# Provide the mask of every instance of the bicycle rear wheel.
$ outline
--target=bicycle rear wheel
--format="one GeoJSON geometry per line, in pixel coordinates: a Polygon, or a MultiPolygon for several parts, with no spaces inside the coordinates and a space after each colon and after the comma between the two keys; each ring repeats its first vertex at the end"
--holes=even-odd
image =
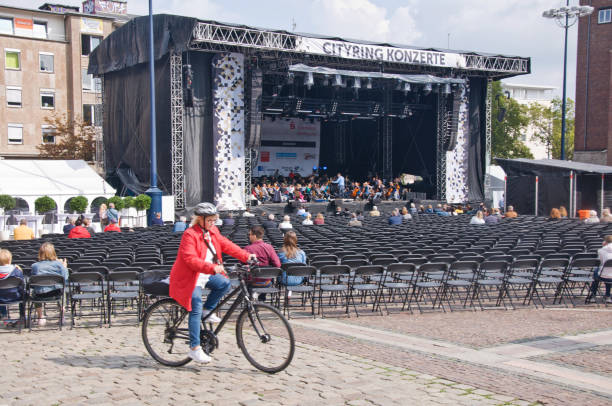
{"type": "Polygon", "coordinates": [[[252,305],[252,312],[246,307],[240,314],[236,323],[236,336],[238,345],[249,362],[256,368],[268,373],[275,373],[284,370],[291,362],[295,349],[295,344],[293,332],[287,320],[276,308],[266,304],[257,303],[252,305]]]}
{"type": "Polygon", "coordinates": [[[189,337],[188,328],[188,311],[171,298],[157,301],[147,308],[143,319],[142,330],[142,339],[147,350],[152,357],[163,365],[176,367],[184,365],[191,361],[187,354],[189,337]]]}

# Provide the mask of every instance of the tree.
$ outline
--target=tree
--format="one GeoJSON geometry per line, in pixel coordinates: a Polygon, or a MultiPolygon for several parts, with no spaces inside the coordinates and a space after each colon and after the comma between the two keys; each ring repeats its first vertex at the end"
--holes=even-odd
{"type": "MultiPolygon", "coordinates": [[[[562,100],[559,98],[554,98],[551,103],[551,106],[547,106],[537,103],[533,103],[528,109],[530,124],[535,131],[533,137],[538,141],[546,145],[551,153],[552,159],[560,159],[561,143],[561,132],[562,100]]],[[[574,102],[568,98],[566,102],[566,124],[565,147],[565,153],[566,159],[572,159],[574,150],[574,133],[575,123],[574,102]]]]}
{"type": "Polygon", "coordinates": [[[35,208],[36,212],[41,213],[45,213],[53,210],[56,208],[56,204],[54,200],[48,196],[44,196],[40,197],[35,200],[35,208]]]}
{"type": "Polygon", "coordinates": [[[521,140],[521,136],[526,132],[529,121],[528,115],[526,113],[526,107],[520,104],[515,99],[509,99],[503,94],[500,81],[492,82],[492,95],[493,99],[492,108],[492,156],[500,158],[534,158],[529,149],[521,140]]]}
{"type": "Polygon", "coordinates": [[[5,211],[12,210],[16,205],[16,199],[9,195],[3,194],[1,195],[0,196],[0,208],[1,208],[5,211]]]}
{"type": "Polygon", "coordinates": [[[71,211],[78,213],[84,213],[86,210],[88,206],[88,199],[84,196],[76,196],[70,200],[69,204],[71,211]]]}
{"type": "Polygon", "coordinates": [[[115,209],[118,210],[120,210],[124,208],[124,201],[121,197],[117,196],[112,196],[112,197],[108,199],[108,203],[112,203],[115,205],[115,209]]]}
{"type": "Polygon", "coordinates": [[[60,159],[82,159],[86,161],[93,161],[95,157],[95,129],[79,117],[71,118],[67,114],[53,113],[52,115],[45,118],[45,122],[55,130],[55,143],[42,144],[37,147],[40,152],[41,157],[45,158],[60,159]]]}

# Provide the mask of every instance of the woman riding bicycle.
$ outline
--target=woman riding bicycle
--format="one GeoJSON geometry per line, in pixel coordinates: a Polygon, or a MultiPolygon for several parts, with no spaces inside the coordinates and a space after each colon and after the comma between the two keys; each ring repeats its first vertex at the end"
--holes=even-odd
{"type": "MultiPolygon", "coordinates": [[[[194,213],[195,217],[193,226],[184,231],[177,256],[170,275],[170,296],[189,312],[188,322],[190,343],[189,357],[197,362],[206,363],[212,359],[200,348],[200,330],[202,317],[208,315],[230,288],[230,283],[222,264],[222,254],[227,254],[243,262],[250,260],[256,260],[256,256],[245,251],[220,234],[218,228],[214,225],[217,217],[217,208],[211,203],[200,203],[195,208],[194,213]],[[205,288],[210,290],[206,301],[202,307],[202,291],[205,288]]],[[[212,314],[207,317],[208,322],[216,323],[221,321],[216,315],[212,314]]]]}

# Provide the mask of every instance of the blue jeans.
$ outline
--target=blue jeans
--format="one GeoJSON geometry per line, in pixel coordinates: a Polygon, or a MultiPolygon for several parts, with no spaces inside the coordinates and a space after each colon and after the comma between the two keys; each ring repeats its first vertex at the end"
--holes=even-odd
{"type": "Polygon", "coordinates": [[[612,279],[608,278],[603,278],[599,276],[599,274],[601,270],[599,268],[594,274],[594,280],[591,285],[590,291],[592,296],[594,297],[596,295],[600,282],[604,282],[605,286],[605,295],[603,295],[607,298],[610,297],[612,285],[612,279]]]}
{"type": "MultiPolygon", "coordinates": [[[[191,302],[192,310],[189,314],[188,323],[190,342],[190,347],[193,348],[200,345],[200,332],[203,306],[202,305],[202,289],[200,286],[196,286],[192,294],[192,298],[191,302]]],[[[216,274],[209,277],[206,287],[210,292],[204,305],[204,309],[208,311],[213,310],[223,296],[229,291],[231,284],[229,279],[221,275],[216,274]]]]}

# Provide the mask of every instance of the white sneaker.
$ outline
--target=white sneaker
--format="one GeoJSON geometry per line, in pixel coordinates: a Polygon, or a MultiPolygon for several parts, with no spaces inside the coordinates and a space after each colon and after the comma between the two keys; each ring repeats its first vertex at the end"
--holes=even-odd
{"type": "Polygon", "coordinates": [[[287,297],[291,297],[292,295],[292,291],[289,290],[287,293],[287,297]]]}
{"type": "Polygon", "coordinates": [[[222,320],[215,314],[210,314],[210,311],[204,311],[203,314],[203,318],[207,318],[206,319],[205,321],[211,323],[218,323],[222,320]]]}
{"type": "Polygon", "coordinates": [[[209,363],[212,359],[211,357],[204,353],[201,347],[197,347],[199,348],[195,350],[189,350],[188,355],[191,359],[197,362],[202,363],[209,363]]]}

